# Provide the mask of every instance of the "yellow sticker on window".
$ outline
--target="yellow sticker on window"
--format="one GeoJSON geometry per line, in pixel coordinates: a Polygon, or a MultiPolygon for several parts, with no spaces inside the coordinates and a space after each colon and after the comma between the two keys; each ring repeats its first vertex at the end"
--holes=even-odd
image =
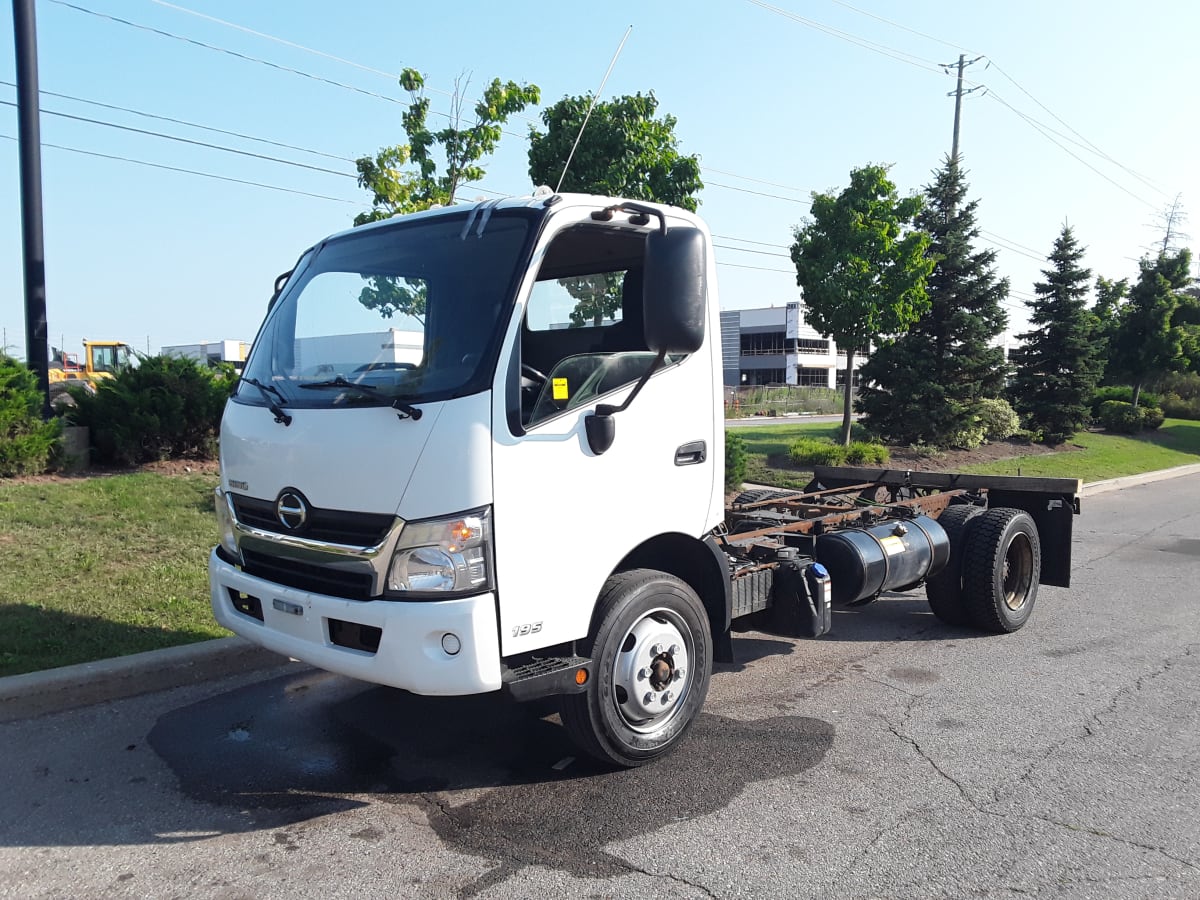
{"type": "Polygon", "coordinates": [[[554,378],[552,381],[552,398],[557,401],[569,399],[568,378],[554,378]]]}

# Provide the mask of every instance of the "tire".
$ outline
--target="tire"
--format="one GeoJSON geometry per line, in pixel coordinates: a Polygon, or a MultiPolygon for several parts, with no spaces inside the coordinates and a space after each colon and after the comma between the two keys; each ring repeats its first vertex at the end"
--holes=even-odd
{"type": "Polygon", "coordinates": [[[611,576],[600,594],[594,628],[581,651],[593,660],[592,679],[585,692],[560,697],[560,712],[564,727],[581,750],[603,763],[625,767],[641,766],[667,753],[686,733],[705,702],[710,678],[712,643],[707,614],[697,594],[680,579],[657,570],[637,569],[611,576]]]}
{"type": "Polygon", "coordinates": [[[973,522],[983,511],[980,507],[964,504],[948,506],[936,520],[948,534],[950,548],[947,563],[941,571],[926,580],[926,595],[931,610],[938,619],[949,625],[967,625],[971,620],[964,605],[962,578],[964,552],[973,522]]]}
{"type": "Polygon", "coordinates": [[[973,522],[966,544],[963,565],[964,605],[972,625],[982,630],[997,633],[1012,633],[1024,626],[1033,611],[1040,576],[1041,560],[1040,541],[1036,526],[1029,514],[1017,509],[997,508],[988,511],[973,522]]]}

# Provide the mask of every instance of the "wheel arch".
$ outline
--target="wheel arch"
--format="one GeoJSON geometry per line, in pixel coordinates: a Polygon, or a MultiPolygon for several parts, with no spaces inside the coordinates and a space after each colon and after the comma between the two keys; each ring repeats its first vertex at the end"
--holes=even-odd
{"type": "Polygon", "coordinates": [[[638,568],[655,569],[675,576],[690,586],[700,598],[708,615],[713,644],[714,662],[732,662],[732,642],[730,634],[731,610],[731,592],[726,555],[711,535],[701,539],[677,532],[658,534],[646,540],[628,553],[615,568],[612,574],[638,568]]]}

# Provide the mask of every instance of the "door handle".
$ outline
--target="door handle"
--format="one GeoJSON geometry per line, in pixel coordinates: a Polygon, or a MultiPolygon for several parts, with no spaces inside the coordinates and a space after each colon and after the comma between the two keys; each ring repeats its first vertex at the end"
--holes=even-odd
{"type": "Polygon", "coordinates": [[[705,441],[701,440],[684,444],[676,449],[674,462],[676,466],[699,464],[705,462],[707,457],[705,441]]]}

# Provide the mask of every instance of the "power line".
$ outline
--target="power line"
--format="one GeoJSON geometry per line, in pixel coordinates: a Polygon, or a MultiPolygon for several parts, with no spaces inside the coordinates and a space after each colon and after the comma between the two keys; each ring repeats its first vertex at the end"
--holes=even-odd
{"type": "Polygon", "coordinates": [[[705,181],[705,187],[717,187],[744,193],[800,204],[811,204],[811,200],[802,200],[769,193],[762,192],[711,181],[705,181]]]}
{"type": "MultiPolygon", "coordinates": [[[[227,55],[246,61],[255,63],[312,80],[405,107],[411,107],[410,103],[403,100],[278,63],[165,30],[101,12],[64,0],[48,0],[52,3],[102,19],[227,55]]],[[[430,109],[431,114],[454,121],[454,115],[430,109]]],[[[450,92],[429,88],[432,92],[453,96],[450,92]]],[[[501,130],[505,135],[521,137],[518,133],[501,130]]]]}
{"type": "MultiPolygon", "coordinates": [[[[217,180],[319,199],[355,206],[366,206],[360,202],[253,181],[240,179],[179,167],[171,166],[123,156],[108,154],[52,143],[42,142],[41,146],[64,151],[110,160],[125,162],[158,169],[204,177],[217,180]]],[[[0,134],[0,138],[16,142],[18,138],[5,134],[0,134]]]]}
{"type": "Polygon", "coordinates": [[[790,245],[779,244],[767,242],[714,234],[712,237],[719,240],[729,240],[783,249],[790,249],[790,245]]]}
{"type": "Polygon", "coordinates": [[[1086,167],[1134,199],[1152,208],[1157,208],[1155,204],[1134,193],[1095,167],[1051,136],[1047,129],[1030,116],[1018,110],[1002,98],[994,91],[989,91],[986,96],[991,97],[1017,115],[1046,138],[1086,167]]]}
{"type": "Polygon", "coordinates": [[[740,268],[785,274],[795,275],[795,270],[784,270],[772,268],[717,261],[716,266],[740,268]]]}
{"type": "Polygon", "coordinates": [[[791,12],[760,0],[746,0],[750,3],[775,14],[831,36],[915,67],[943,74],[936,62],[852,34],[791,12]]]}
{"type": "Polygon", "coordinates": [[[991,57],[987,57],[988,63],[985,69],[993,67],[1004,77],[1031,100],[1078,138],[1089,148],[1107,161],[1117,166],[1152,189],[1165,195],[1164,191],[1135,171],[1125,166],[1103,151],[1071,126],[1039,100],[1013,78],[996,62],[991,57]]]}
{"type": "Polygon", "coordinates": [[[704,171],[714,172],[718,174],[736,178],[747,181],[797,192],[798,193],[811,193],[811,191],[757,178],[750,177],[704,165],[700,167],[704,171]]]}
{"type": "MultiPolygon", "coordinates": [[[[250,135],[245,133],[208,126],[177,118],[147,112],[131,108],[42,89],[38,92],[43,95],[85,104],[154,120],[167,122],[201,130],[310,154],[343,162],[356,163],[354,159],[282,142],[250,135]]],[[[16,88],[16,84],[0,79],[0,85],[16,88]]]]}
{"type": "Polygon", "coordinates": [[[714,249],[722,249],[745,253],[770,256],[779,258],[790,259],[789,255],[780,253],[776,253],[768,251],[757,250],[713,243],[714,249]]]}
{"type": "MultiPolygon", "coordinates": [[[[42,114],[108,127],[128,132],[164,139],[252,158],[278,163],[317,172],[351,178],[358,177],[349,173],[252,152],[154,131],[136,128],[102,120],[50,110],[42,109],[42,114]]],[[[0,99],[0,105],[16,107],[16,103],[0,99]]]]}
{"type": "Polygon", "coordinates": [[[831,0],[831,2],[860,14],[929,40],[963,52],[970,52],[960,45],[955,44],[918,30],[914,29],[892,20],[859,8],[841,0],[831,0]]]}
{"type": "Polygon", "coordinates": [[[981,235],[990,235],[993,237],[1035,254],[1039,254],[1037,258],[1042,259],[1046,258],[1036,249],[1022,244],[985,229],[979,229],[981,235]]]}

